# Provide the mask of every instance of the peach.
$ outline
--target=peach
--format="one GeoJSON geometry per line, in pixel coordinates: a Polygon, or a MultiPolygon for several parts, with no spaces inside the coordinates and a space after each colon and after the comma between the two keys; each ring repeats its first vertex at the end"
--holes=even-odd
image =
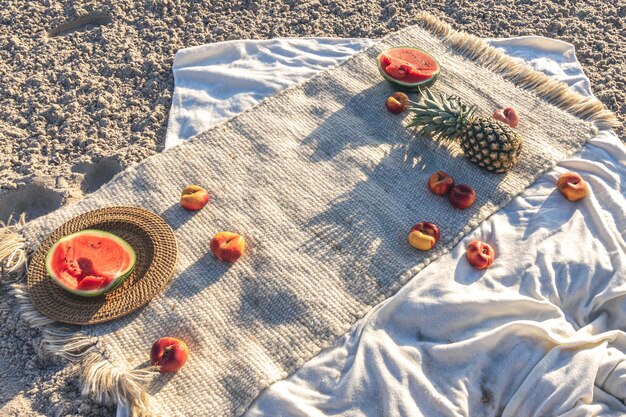
{"type": "Polygon", "coordinates": [[[476,192],[473,188],[468,185],[463,184],[459,184],[454,186],[451,190],[449,196],[449,200],[452,206],[458,209],[466,209],[470,207],[474,202],[477,196],[476,192]]]}
{"type": "Polygon", "coordinates": [[[409,104],[409,100],[408,96],[404,93],[400,92],[395,92],[387,99],[385,104],[387,108],[390,112],[398,114],[403,112],[409,104]]]}
{"type": "Polygon", "coordinates": [[[492,246],[484,242],[477,240],[473,240],[468,246],[466,250],[466,257],[470,264],[477,269],[481,270],[489,267],[493,264],[495,257],[495,251],[492,246]]]}
{"type": "Polygon", "coordinates": [[[438,195],[444,195],[448,193],[454,185],[454,179],[448,174],[442,171],[438,171],[430,176],[428,183],[430,191],[438,195]]]}
{"type": "Polygon", "coordinates": [[[421,250],[429,250],[433,248],[439,239],[440,235],[439,228],[435,224],[428,222],[421,222],[414,225],[409,232],[408,239],[410,245],[415,248],[421,250]]]}
{"type": "Polygon", "coordinates": [[[199,210],[205,206],[208,202],[210,198],[208,192],[203,188],[199,186],[195,185],[189,185],[183,189],[181,194],[180,201],[181,206],[188,210],[199,210]]]}
{"type": "Polygon", "coordinates": [[[213,253],[220,261],[229,262],[235,262],[244,254],[245,248],[245,238],[241,235],[229,232],[220,232],[213,236],[210,242],[210,248],[213,253]]]}
{"type": "Polygon", "coordinates": [[[585,198],[588,194],[588,188],[587,184],[579,174],[575,172],[567,172],[559,177],[557,181],[557,187],[562,194],[570,201],[577,201],[585,198]]]}
{"type": "Polygon", "coordinates": [[[178,339],[170,337],[164,337],[156,341],[151,348],[150,356],[151,364],[159,367],[160,372],[165,373],[176,372],[184,365],[188,358],[189,350],[186,344],[182,341],[178,339]]]}
{"type": "Polygon", "coordinates": [[[493,115],[493,118],[502,122],[510,126],[510,127],[514,128],[519,124],[520,118],[516,111],[512,106],[507,108],[501,109],[496,110],[493,115]]]}

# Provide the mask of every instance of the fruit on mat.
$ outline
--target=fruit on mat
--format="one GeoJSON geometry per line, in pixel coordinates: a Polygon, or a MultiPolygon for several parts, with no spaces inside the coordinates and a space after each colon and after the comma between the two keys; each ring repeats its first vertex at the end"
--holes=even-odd
{"type": "Polygon", "coordinates": [[[431,86],[437,80],[440,71],[440,67],[438,63],[431,55],[424,51],[416,48],[406,47],[399,47],[385,50],[378,55],[377,60],[378,67],[381,74],[385,79],[393,85],[404,91],[418,91],[420,87],[424,87],[431,86]]]}
{"type": "Polygon", "coordinates": [[[484,242],[477,240],[473,240],[468,246],[466,250],[466,257],[470,264],[474,267],[480,270],[490,267],[493,263],[495,259],[495,251],[492,246],[484,242]]]}
{"type": "Polygon", "coordinates": [[[474,202],[477,196],[476,192],[473,188],[468,185],[464,184],[454,185],[451,190],[449,196],[449,200],[452,206],[458,209],[466,209],[470,207],[474,202]]]}
{"type": "Polygon", "coordinates": [[[188,358],[189,354],[189,350],[186,344],[181,340],[170,337],[165,337],[157,340],[153,345],[151,349],[150,356],[151,364],[159,367],[160,372],[165,373],[176,372],[184,365],[188,358]]]}
{"type": "Polygon", "coordinates": [[[493,115],[493,119],[500,121],[508,125],[513,128],[517,126],[520,120],[520,118],[516,111],[512,106],[507,108],[501,109],[496,110],[493,115]]]}
{"type": "Polygon", "coordinates": [[[438,195],[445,195],[451,190],[455,183],[453,177],[443,171],[438,171],[434,173],[429,177],[428,184],[430,191],[438,195]]]}
{"type": "Polygon", "coordinates": [[[433,248],[439,239],[440,235],[439,228],[435,224],[428,222],[419,222],[412,227],[408,235],[409,244],[413,247],[420,250],[429,250],[433,248]]]}
{"type": "Polygon", "coordinates": [[[245,238],[241,235],[229,232],[219,232],[211,238],[210,248],[214,255],[220,260],[226,262],[234,262],[242,256],[245,250],[245,238]]]}
{"type": "Polygon", "coordinates": [[[396,114],[403,112],[409,104],[409,100],[408,96],[404,93],[400,92],[396,92],[389,97],[388,97],[385,104],[388,110],[389,111],[396,114]]]}
{"type": "Polygon", "coordinates": [[[180,201],[181,206],[188,210],[199,210],[205,206],[208,202],[210,198],[208,192],[203,188],[199,186],[195,185],[189,185],[183,189],[181,194],[180,201]]]}
{"type": "Polygon", "coordinates": [[[45,261],[47,272],[54,282],[66,290],[80,296],[91,297],[101,295],[112,290],[122,283],[132,272],[135,265],[136,257],[134,250],[126,241],[114,234],[102,230],[88,229],[65,236],[57,241],[48,252],[45,261]]]}
{"type": "Polygon", "coordinates": [[[448,138],[454,140],[458,140],[465,155],[473,162],[490,171],[501,173],[505,172],[517,162],[522,146],[523,141],[520,135],[506,124],[496,120],[473,116],[477,107],[464,105],[458,97],[445,97],[441,95],[437,99],[429,89],[423,88],[424,102],[413,104],[408,109],[414,114],[410,126],[421,126],[420,134],[436,137],[448,138]]]}
{"type": "Polygon", "coordinates": [[[570,201],[577,201],[585,198],[588,194],[588,185],[578,173],[574,172],[567,172],[559,177],[557,181],[557,187],[566,199],[570,201]]]}

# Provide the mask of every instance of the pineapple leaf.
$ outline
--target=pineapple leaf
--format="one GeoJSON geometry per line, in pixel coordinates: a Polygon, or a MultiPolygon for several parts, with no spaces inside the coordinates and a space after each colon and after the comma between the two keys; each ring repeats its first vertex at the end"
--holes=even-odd
{"type": "Polygon", "coordinates": [[[429,100],[433,101],[431,102],[436,102],[436,99],[432,92],[426,86],[425,88],[426,94],[429,100]]]}
{"type": "Polygon", "coordinates": [[[427,116],[414,115],[409,125],[410,126],[417,126],[424,125],[430,123],[431,118],[427,116]]]}
{"type": "Polygon", "coordinates": [[[439,108],[439,103],[438,103],[435,101],[429,99],[425,99],[424,102],[424,104],[428,106],[430,108],[439,108]]]}
{"type": "Polygon", "coordinates": [[[437,131],[439,126],[430,124],[429,125],[425,125],[423,129],[420,131],[422,131],[430,135],[431,133],[437,131]]]}
{"type": "Polygon", "coordinates": [[[421,126],[425,123],[423,123],[419,121],[413,120],[408,125],[408,127],[416,127],[421,126]]]}
{"type": "Polygon", "coordinates": [[[444,96],[442,94],[442,101],[444,109],[449,113],[452,112],[451,104],[449,100],[444,96]]]}
{"type": "Polygon", "coordinates": [[[466,117],[467,120],[470,120],[473,116],[473,115],[477,108],[478,107],[474,105],[472,106],[471,106],[467,112],[466,117]]]}
{"type": "Polygon", "coordinates": [[[450,127],[449,127],[443,131],[445,135],[449,136],[451,137],[456,136],[457,130],[456,126],[452,126],[450,127]]]}
{"type": "Polygon", "coordinates": [[[410,107],[410,111],[411,110],[415,111],[416,109],[423,110],[429,110],[429,108],[427,105],[423,104],[415,104],[410,107]]]}
{"type": "Polygon", "coordinates": [[[423,128],[418,131],[418,135],[421,136],[428,136],[425,130],[425,127],[423,128]]]}

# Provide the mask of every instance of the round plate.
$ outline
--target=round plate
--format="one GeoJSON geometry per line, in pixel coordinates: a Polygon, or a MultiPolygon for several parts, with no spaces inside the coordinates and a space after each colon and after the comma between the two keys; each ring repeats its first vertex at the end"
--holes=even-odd
{"type": "Polygon", "coordinates": [[[48,235],[33,256],[29,268],[27,282],[28,288],[33,305],[44,315],[59,322],[74,324],[91,324],[109,321],[131,313],[146,304],[162,290],[173,274],[177,259],[178,251],[176,238],[170,226],[159,216],[149,211],[133,207],[109,207],[85,213],[70,220],[48,235]],[[136,254],[136,263],[133,272],[120,286],[109,293],[96,297],[83,297],[75,295],[63,289],[48,276],[45,265],[45,258],[52,245],[62,237],[86,229],[100,229],[118,235],[132,246],[136,254]]]}

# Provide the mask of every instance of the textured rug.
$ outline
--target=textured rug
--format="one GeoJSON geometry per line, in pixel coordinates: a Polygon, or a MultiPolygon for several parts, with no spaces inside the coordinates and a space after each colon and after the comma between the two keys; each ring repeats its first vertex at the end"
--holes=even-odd
{"type": "Polygon", "coordinates": [[[611,125],[613,117],[598,101],[573,94],[564,86],[509,59],[471,35],[456,32],[426,14],[420,25],[392,34],[342,64],[269,99],[186,143],[149,159],[115,177],[110,183],[80,203],[32,222],[3,228],[0,247],[6,277],[18,280],[24,275],[27,258],[49,232],[77,214],[105,206],[128,205],[146,208],[160,214],[175,230],[180,247],[179,266],[168,287],[146,307],[118,321],[75,329],[57,325],[33,309],[23,284],[13,283],[13,292],[19,299],[24,319],[42,330],[44,349],[74,362],[80,362],[82,390],[102,401],[117,401],[133,405],[136,415],[240,415],[264,387],[288,375],[343,333],[373,306],[388,297],[420,270],[456,244],[469,231],[509,201],[555,163],[577,151],[599,126],[611,125]],[[487,173],[464,158],[456,145],[446,145],[416,136],[381,106],[392,89],[378,74],[374,59],[382,49],[400,45],[417,45],[437,57],[444,68],[434,91],[457,95],[490,114],[493,109],[513,105],[525,118],[520,130],[526,141],[518,164],[506,175],[487,173]],[[183,338],[192,350],[188,364],[174,376],[157,376],[146,364],[152,341],[166,335],[183,338]],[[426,177],[439,168],[450,173],[460,182],[473,184],[479,198],[469,210],[456,211],[444,200],[425,194],[426,177]],[[250,244],[247,254],[232,266],[218,262],[207,249],[211,236],[222,229],[243,233],[250,244]],[[438,246],[430,252],[417,252],[406,244],[406,232],[415,222],[425,220],[439,224],[443,236],[438,246]],[[190,183],[202,184],[212,192],[212,204],[196,214],[184,211],[177,203],[181,188],[190,183]]]}

